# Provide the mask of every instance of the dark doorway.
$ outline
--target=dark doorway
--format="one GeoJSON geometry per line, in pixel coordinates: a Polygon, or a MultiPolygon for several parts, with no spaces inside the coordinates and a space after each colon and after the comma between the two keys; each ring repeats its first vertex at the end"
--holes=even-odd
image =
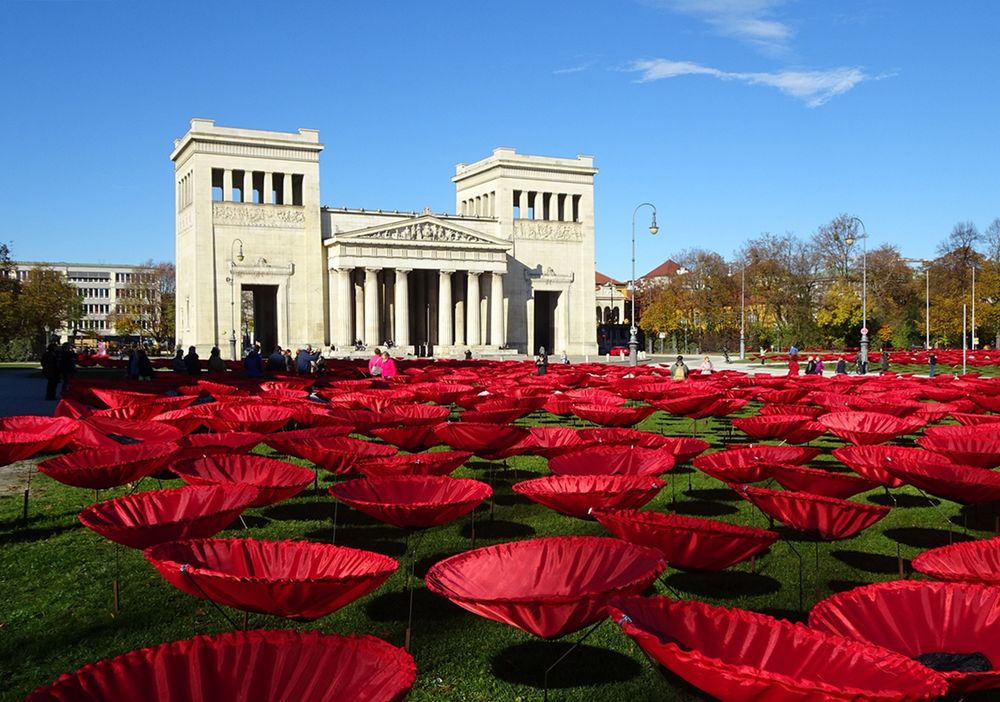
{"type": "Polygon", "coordinates": [[[242,286],[244,293],[249,292],[252,297],[252,319],[248,320],[244,319],[244,324],[252,327],[252,337],[254,341],[260,342],[262,351],[266,356],[278,345],[277,320],[277,299],[278,285],[252,285],[250,286],[242,286]]]}
{"type": "Polygon", "coordinates": [[[529,352],[537,352],[539,347],[544,347],[548,353],[553,353],[557,350],[554,347],[555,311],[560,293],[552,291],[535,291],[534,296],[534,349],[529,349],[529,352]]]}

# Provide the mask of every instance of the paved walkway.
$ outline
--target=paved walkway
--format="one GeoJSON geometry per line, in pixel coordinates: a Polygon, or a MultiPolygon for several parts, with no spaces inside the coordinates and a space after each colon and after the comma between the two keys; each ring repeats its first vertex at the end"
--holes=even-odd
{"type": "Polygon", "coordinates": [[[51,416],[55,409],[57,402],[44,400],[46,382],[39,369],[0,369],[0,416],[27,415],[42,415],[51,416]]]}

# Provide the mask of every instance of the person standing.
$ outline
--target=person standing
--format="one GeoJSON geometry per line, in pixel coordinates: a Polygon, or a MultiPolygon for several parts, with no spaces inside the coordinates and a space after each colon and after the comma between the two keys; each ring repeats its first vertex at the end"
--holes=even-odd
{"type": "Polygon", "coordinates": [[[58,346],[53,342],[48,345],[41,358],[41,363],[43,375],[47,380],[45,400],[55,400],[57,387],[60,379],[59,367],[58,346]]]}
{"type": "Polygon", "coordinates": [[[684,362],[682,355],[678,355],[675,362],[671,367],[671,376],[674,381],[681,381],[686,380],[689,376],[689,369],[684,362]]]}
{"type": "Polygon", "coordinates": [[[534,361],[536,366],[536,372],[539,376],[547,374],[548,358],[545,347],[539,347],[538,352],[535,357],[534,361]]]}
{"type": "Polygon", "coordinates": [[[709,356],[705,354],[700,370],[703,375],[709,375],[714,372],[714,366],[709,356]]]}
{"type": "Polygon", "coordinates": [[[187,370],[184,357],[184,353],[182,348],[177,348],[175,357],[171,360],[171,370],[178,373],[185,373],[187,370]]]}
{"type": "Polygon", "coordinates": [[[226,371],[226,367],[225,363],[221,357],[221,350],[217,347],[213,347],[210,352],[210,356],[207,365],[207,369],[208,373],[223,373],[226,371]]]}
{"type": "Polygon", "coordinates": [[[846,375],[847,371],[846,366],[846,362],[843,356],[839,356],[837,363],[835,367],[835,375],[846,375]]]}
{"type": "Polygon", "coordinates": [[[187,354],[184,359],[186,370],[189,375],[199,375],[201,371],[200,360],[195,346],[190,346],[187,354]]]}
{"type": "Polygon", "coordinates": [[[798,360],[797,353],[791,353],[788,358],[788,376],[798,376],[800,368],[798,360]]]}
{"type": "Polygon", "coordinates": [[[267,359],[267,369],[271,372],[285,371],[285,357],[279,344],[269,355],[267,359]]]}
{"type": "Polygon", "coordinates": [[[65,397],[70,387],[71,382],[77,371],[77,355],[72,342],[68,341],[63,343],[59,353],[58,364],[58,368],[62,381],[62,397],[65,397]]]}
{"type": "Polygon", "coordinates": [[[817,356],[814,369],[814,374],[820,376],[824,376],[824,364],[823,360],[821,356],[817,356]]]}
{"type": "Polygon", "coordinates": [[[385,379],[390,379],[396,376],[398,372],[396,364],[394,360],[390,355],[388,350],[384,350],[381,355],[382,360],[379,366],[381,376],[385,379]]]}
{"type": "Polygon", "coordinates": [[[933,349],[929,355],[928,359],[929,365],[929,377],[935,377],[936,372],[937,358],[936,353],[933,349]]]}
{"type": "Polygon", "coordinates": [[[263,376],[263,360],[261,356],[259,344],[254,344],[244,359],[244,366],[247,377],[255,378],[263,376]]]}
{"type": "Polygon", "coordinates": [[[383,361],[382,353],[380,348],[376,347],[373,354],[370,358],[368,364],[369,374],[374,377],[382,376],[381,366],[383,361]]]}

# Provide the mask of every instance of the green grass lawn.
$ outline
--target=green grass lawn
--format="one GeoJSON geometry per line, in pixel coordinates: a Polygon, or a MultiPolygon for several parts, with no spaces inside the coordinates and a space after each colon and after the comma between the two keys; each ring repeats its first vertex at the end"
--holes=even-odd
{"type": "MultiPolygon", "coordinates": [[[[31,461],[0,469],[9,482],[0,500],[0,580],[5,600],[0,611],[0,699],[20,700],[27,692],[91,661],[162,642],[242,627],[243,614],[227,609],[228,621],[212,604],[180,592],[164,581],[138,551],[117,546],[79,525],[76,513],[93,502],[94,492],[63,486],[36,472],[31,461]],[[112,612],[112,581],[118,576],[121,584],[120,612],[112,612]],[[30,517],[22,521],[23,491],[31,474],[30,517]]],[[[898,556],[911,577],[910,559],[922,550],[958,540],[993,536],[994,516],[989,507],[963,511],[954,503],[935,500],[932,506],[911,487],[895,491],[897,505],[888,517],[854,539],[818,545],[819,569],[814,544],[779,526],[784,538],[754,564],[744,563],[719,574],[690,574],[669,570],[650,592],[751,609],[801,621],[799,575],[802,560],[804,609],[829,594],[866,583],[898,578],[898,556]]],[[[540,699],[543,672],[580,634],[555,642],[541,641],[511,627],[473,615],[426,590],[420,580],[415,591],[411,649],[420,672],[409,699],[479,701],[540,699]]],[[[607,621],[549,677],[554,699],[586,701],[706,700],[679,680],[664,676],[615,625],[607,621]]],[[[564,517],[511,491],[512,482],[547,474],[544,458],[511,458],[506,466],[474,459],[454,475],[494,481],[495,506],[491,515],[486,504],[475,513],[477,546],[546,535],[607,535],[598,523],[564,517]]],[[[418,538],[340,505],[335,543],[381,552],[406,563],[413,557],[418,577],[439,560],[470,548],[470,518],[433,529],[418,538]]],[[[400,646],[404,641],[407,613],[405,566],[377,591],[314,623],[299,624],[268,616],[251,615],[250,626],[372,634],[400,646]]],[[[249,529],[231,528],[222,536],[333,541],[334,500],[325,492],[335,478],[323,475],[318,495],[310,486],[303,495],[280,504],[245,513],[249,529]]],[[[666,476],[670,484],[648,508],[765,527],[768,520],[723,484],[684,465],[666,476]]],[[[727,420],[702,420],[697,429],[715,450],[746,439],[737,431],[730,440],[727,420]]],[[[692,435],[692,422],[656,412],[638,428],[673,435],[692,435]]],[[[816,465],[844,469],[828,452],[843,443],[827,436],[814,444],[825,450],[816,465]]],[[[527,425],[557,423],[552,416],[540,411],[520,422],[527,425]]],[[[865,503],[889,504],[880,489],[854,498],[865,503]]],[[[101,493],[101,500],[126,492],[122,489],[101,493]]],[[[139,489],[160,487],[148,478],[139,489]]],[[[756,414],[757,405],[750,405],[741,414],[756,414]]],[[[256,451],[270,456],[273,452],[262,445],[256,451]]]]}

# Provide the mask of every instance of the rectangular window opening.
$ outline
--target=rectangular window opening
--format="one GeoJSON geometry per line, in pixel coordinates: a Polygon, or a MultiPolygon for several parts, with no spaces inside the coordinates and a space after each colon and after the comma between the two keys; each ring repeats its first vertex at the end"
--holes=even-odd
{"type": "Polygon", "coordinates": [[[223,201],[223,184],[224,182],[223,169],[212,169],[212,201],[223,201]]]}
{"type": "Polygon", "coordinates": [[[300,174],[294,174],[292,177],[292,202],[291,204],[300,206],[303,205],[303,186],[304,176],[300,174]]]}
{"type": "Polygon", "coordinates": [[[285,174],[281,173],[272,173],[272,191],[268,195],[268,202],[272,204],[283,205],[284,204],[284,190],[285,174]]]}

